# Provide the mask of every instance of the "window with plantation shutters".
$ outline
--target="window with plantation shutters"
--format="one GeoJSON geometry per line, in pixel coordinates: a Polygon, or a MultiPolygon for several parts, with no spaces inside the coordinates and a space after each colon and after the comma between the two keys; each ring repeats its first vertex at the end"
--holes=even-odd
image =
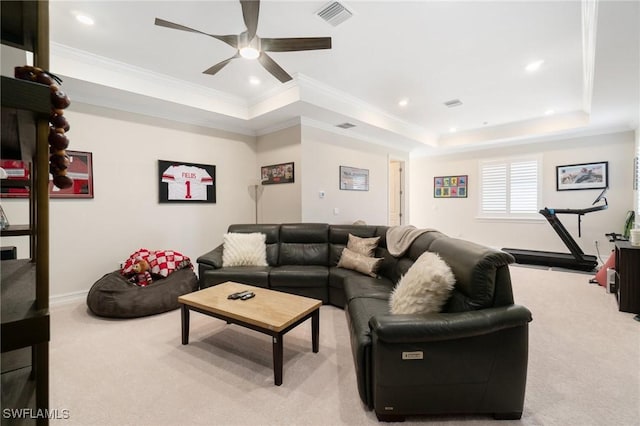
{"type": "Polygon", "coordinates": [[[536,158],[519,158],[480,162],[481,187],[480,216],[487,217],[527,218],[534,217],[538,214],[538,208],[541,181],[539,176],[540,172],[540,160],[536,158]]]}

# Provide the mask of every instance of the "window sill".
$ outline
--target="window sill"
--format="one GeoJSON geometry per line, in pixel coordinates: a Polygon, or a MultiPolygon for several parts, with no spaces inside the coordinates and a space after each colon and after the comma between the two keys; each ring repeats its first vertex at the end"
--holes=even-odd
{"type": "Polygon", "coordinates": [[[476,216],[475,219],[480,222],[492,222],[521,223],[542,224],[546,223],[546,219],[542,217],[538,218],[534,217],[500,217],[480,216],[476,216]]]}

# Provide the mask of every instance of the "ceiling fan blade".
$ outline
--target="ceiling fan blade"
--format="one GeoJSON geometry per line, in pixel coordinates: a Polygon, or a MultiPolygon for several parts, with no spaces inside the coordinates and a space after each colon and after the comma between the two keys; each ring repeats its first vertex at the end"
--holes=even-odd
{"type": "Polygon", "coordinates": [[[240,0],[241,5],[242,9],[243,17],[247,30],[248,41],[251,41],[255,37],[257,30],[259,12],[260,2],[257,0],[240,0]]]}
{"type": "Polygon", "coordinates": [[[155,18],[155,25],[164,27],[174,29],[206,35],[217,39],[224,42],[233,47],[236,48],[238,47],[238,35],[218,35],[210,34],[175,23],[158,18],[155,18]]]}
{"type": "Polygon", "coordinates": [[[202,72],[209,75],[213,75],[220,71],[223,68],[232,60],[238,57],[239,57],[239,53],[236,53],[235,55],[225,60],[220,62],[206,70],[202,72]]]}
{"type": "Polygon", "coordinates": [[[261,38],[261,46],[262,50],[275,52],[294,51],[312,50],[327,49],[331,49],[332,45],[331,37],[309,37],[307,38],[261,38]]]}
{"type": "Polygon", "coordinates": [[[292,80],[292,77],[283,69],[270,57],[265,53],[261,52],[258,60],[264,68],[268,71],[282,83],[292,80]]]}

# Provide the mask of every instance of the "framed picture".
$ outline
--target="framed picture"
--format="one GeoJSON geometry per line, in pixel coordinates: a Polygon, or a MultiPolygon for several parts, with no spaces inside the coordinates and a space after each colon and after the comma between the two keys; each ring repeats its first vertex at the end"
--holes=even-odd
{"type": "Polygon", "coordinates": [[[468,175],[456,175],[454,176],[442,176],[434,177],[434,198],[467,198],[468,190],[468,175]]]}
{"type": "Polygon", "coordinates": [[[5,174],[7,179],[3,178],[0,184],[0,197],[5,198],[28,198],[29,194],[29,183],[25,182],[30,180],[30,163],[18,160],[0,160],[0,166],[4,171],[2,174],[4,178],[5,174]]]}
{"type": "Polygon", "coordinates": [[[84,152],[67,150],[66,152],[69,158],[69,166],[67,170],[67,174],[73,181],[73,185],[69,188],[65,189],[61,189],[53,185],[50,174],[49,187],[49,192],[50,198],[94,198],[92,157],[92,153],[88,152],[84,152]]]}
{"type": "Polygon", "coordinates": [[[602,189],[608,187],[608,162],[587,163],[556,166],[556,185],[557,191],[569,190],[602,189]]]}
{"type": "Polygon", "coordinates": [[[289,183],[293,183],[295,176],[294,169],[294,165],[293,161],[288,163],[283,163],[274,165],[264,166],[261,167],[261,181],[262,185],[276,184],[289,183]]]}
{"type": "Polygon", "coordinates": [[[369,191],[369,171],[370,170],[344,166],[339,166],[339,180],[340,184],[339,186],[340,190],[369,191]]]}
{"type": "Polygon", "coordinates": [[[216,203],[215,169],[215,165],[211,165],[158,160],[159,198],[159,203],[216,203]]]}

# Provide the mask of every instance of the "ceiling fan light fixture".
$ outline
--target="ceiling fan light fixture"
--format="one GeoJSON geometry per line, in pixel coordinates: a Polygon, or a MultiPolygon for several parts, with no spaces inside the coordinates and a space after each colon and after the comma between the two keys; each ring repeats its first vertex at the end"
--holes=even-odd
{"type": "Polygon", "coordinates": [[[243,58],[248,59],[256,59],[259,57],[260,53],[257,49],[251,46],[246,46],[239,49],[240,54],[243,58]]]}

